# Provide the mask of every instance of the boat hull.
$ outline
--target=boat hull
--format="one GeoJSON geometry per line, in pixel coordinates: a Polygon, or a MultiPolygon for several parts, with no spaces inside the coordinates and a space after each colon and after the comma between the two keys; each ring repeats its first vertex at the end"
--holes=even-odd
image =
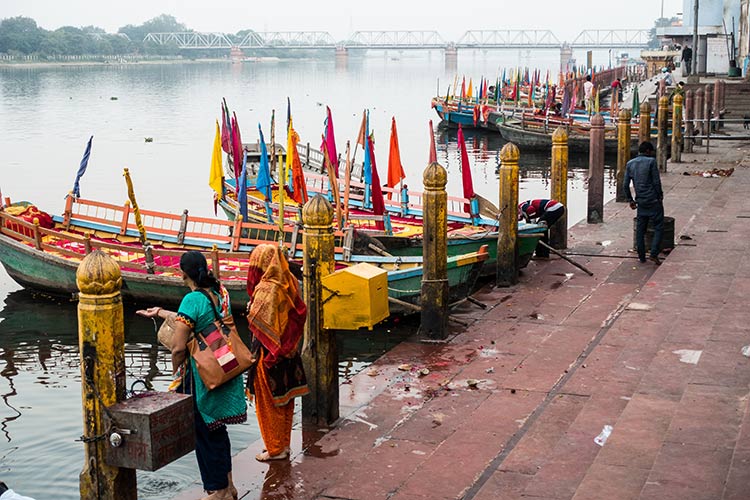
{"type": "MultiPolygon", "coordinates": [[[[496,126],[504,140],[511,142],[517,145],[522,149],[529,149],[550,151],[552,146],[552,134],[554,130],[550,129],[549,133],[538,132],[533,130],[527,130],[499,123],[496,126]]],[[[568,138],[568,145],[569,151],[579,153],[588,153],[590,148],[590,140],[588,136],[576,134],[571,134],[568,138]]],[[[605,138],[605,153],[617,153],[617,138],[605,138]]]]}

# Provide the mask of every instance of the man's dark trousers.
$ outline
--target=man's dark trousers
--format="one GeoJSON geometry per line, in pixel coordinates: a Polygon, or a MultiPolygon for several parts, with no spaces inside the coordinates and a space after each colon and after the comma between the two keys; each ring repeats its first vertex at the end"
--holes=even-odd
{"type": "Polygon", "coordinates": [[[664,214],[663,203],[660,201],[652,206],[643,206],[639,205],[637,209],[636,236],[636,245],[638,256],[641,261],[645,261],[646,256],[645,251],[645,233],[650,220],[654,229],[651,245],[650,256],[655,257],[659,255],[663,231],[664,214]]]}

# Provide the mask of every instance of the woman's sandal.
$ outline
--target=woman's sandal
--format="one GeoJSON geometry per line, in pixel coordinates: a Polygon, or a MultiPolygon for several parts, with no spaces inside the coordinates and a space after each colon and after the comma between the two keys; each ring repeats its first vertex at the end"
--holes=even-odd
{"type": "Polygon", "coordinates": [[[273,456],[269,455],[268,451],[264,450],[262,453],[255,455],[255,459],[260,462],[264,462],[278,460],[284,460],[289,458],[289,451],[285,451],[277,455],[273,456]]]}

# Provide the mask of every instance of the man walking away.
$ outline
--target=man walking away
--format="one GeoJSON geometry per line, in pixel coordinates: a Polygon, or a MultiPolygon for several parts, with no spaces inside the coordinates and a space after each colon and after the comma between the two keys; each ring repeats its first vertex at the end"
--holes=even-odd
{"type": "Polygon", "coordinates": [[[645,235],[648,224],[652,223],[654,230],[651,246],[649,259],[657,265],[662,264],[659,255],[663,229],[664,210],[663,205],[663,193],[653,144],[649,142],[643,142],[639,147],[639,155],[627,163],[624,179],[625,196],[629,203],[631,209],[637,209],[636,221],[636,246],[640,262],[646,262],[645,243],[645,235]],[[635,191],[635,199],[633,199],[630,188],[631,180],[635,191]]]}
{"type": "Polygon", "coordinates": [[[683,69],[683,76],[687,76],[691,74],[691,70],[692,56],[693,56],[691,46],[686,45],[683,49],[681,58],[684,64],[683,69]]]}

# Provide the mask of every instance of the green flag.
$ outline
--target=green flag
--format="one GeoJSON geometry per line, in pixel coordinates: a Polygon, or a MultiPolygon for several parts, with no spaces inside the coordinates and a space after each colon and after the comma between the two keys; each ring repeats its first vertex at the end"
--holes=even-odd
{"type": "Polygon", "coordinates": [[[634,86],[632,106],[632,116],[634,117],[639,116],[640,106],[639,96],[638,89],[638,85],[634,86]]]}

